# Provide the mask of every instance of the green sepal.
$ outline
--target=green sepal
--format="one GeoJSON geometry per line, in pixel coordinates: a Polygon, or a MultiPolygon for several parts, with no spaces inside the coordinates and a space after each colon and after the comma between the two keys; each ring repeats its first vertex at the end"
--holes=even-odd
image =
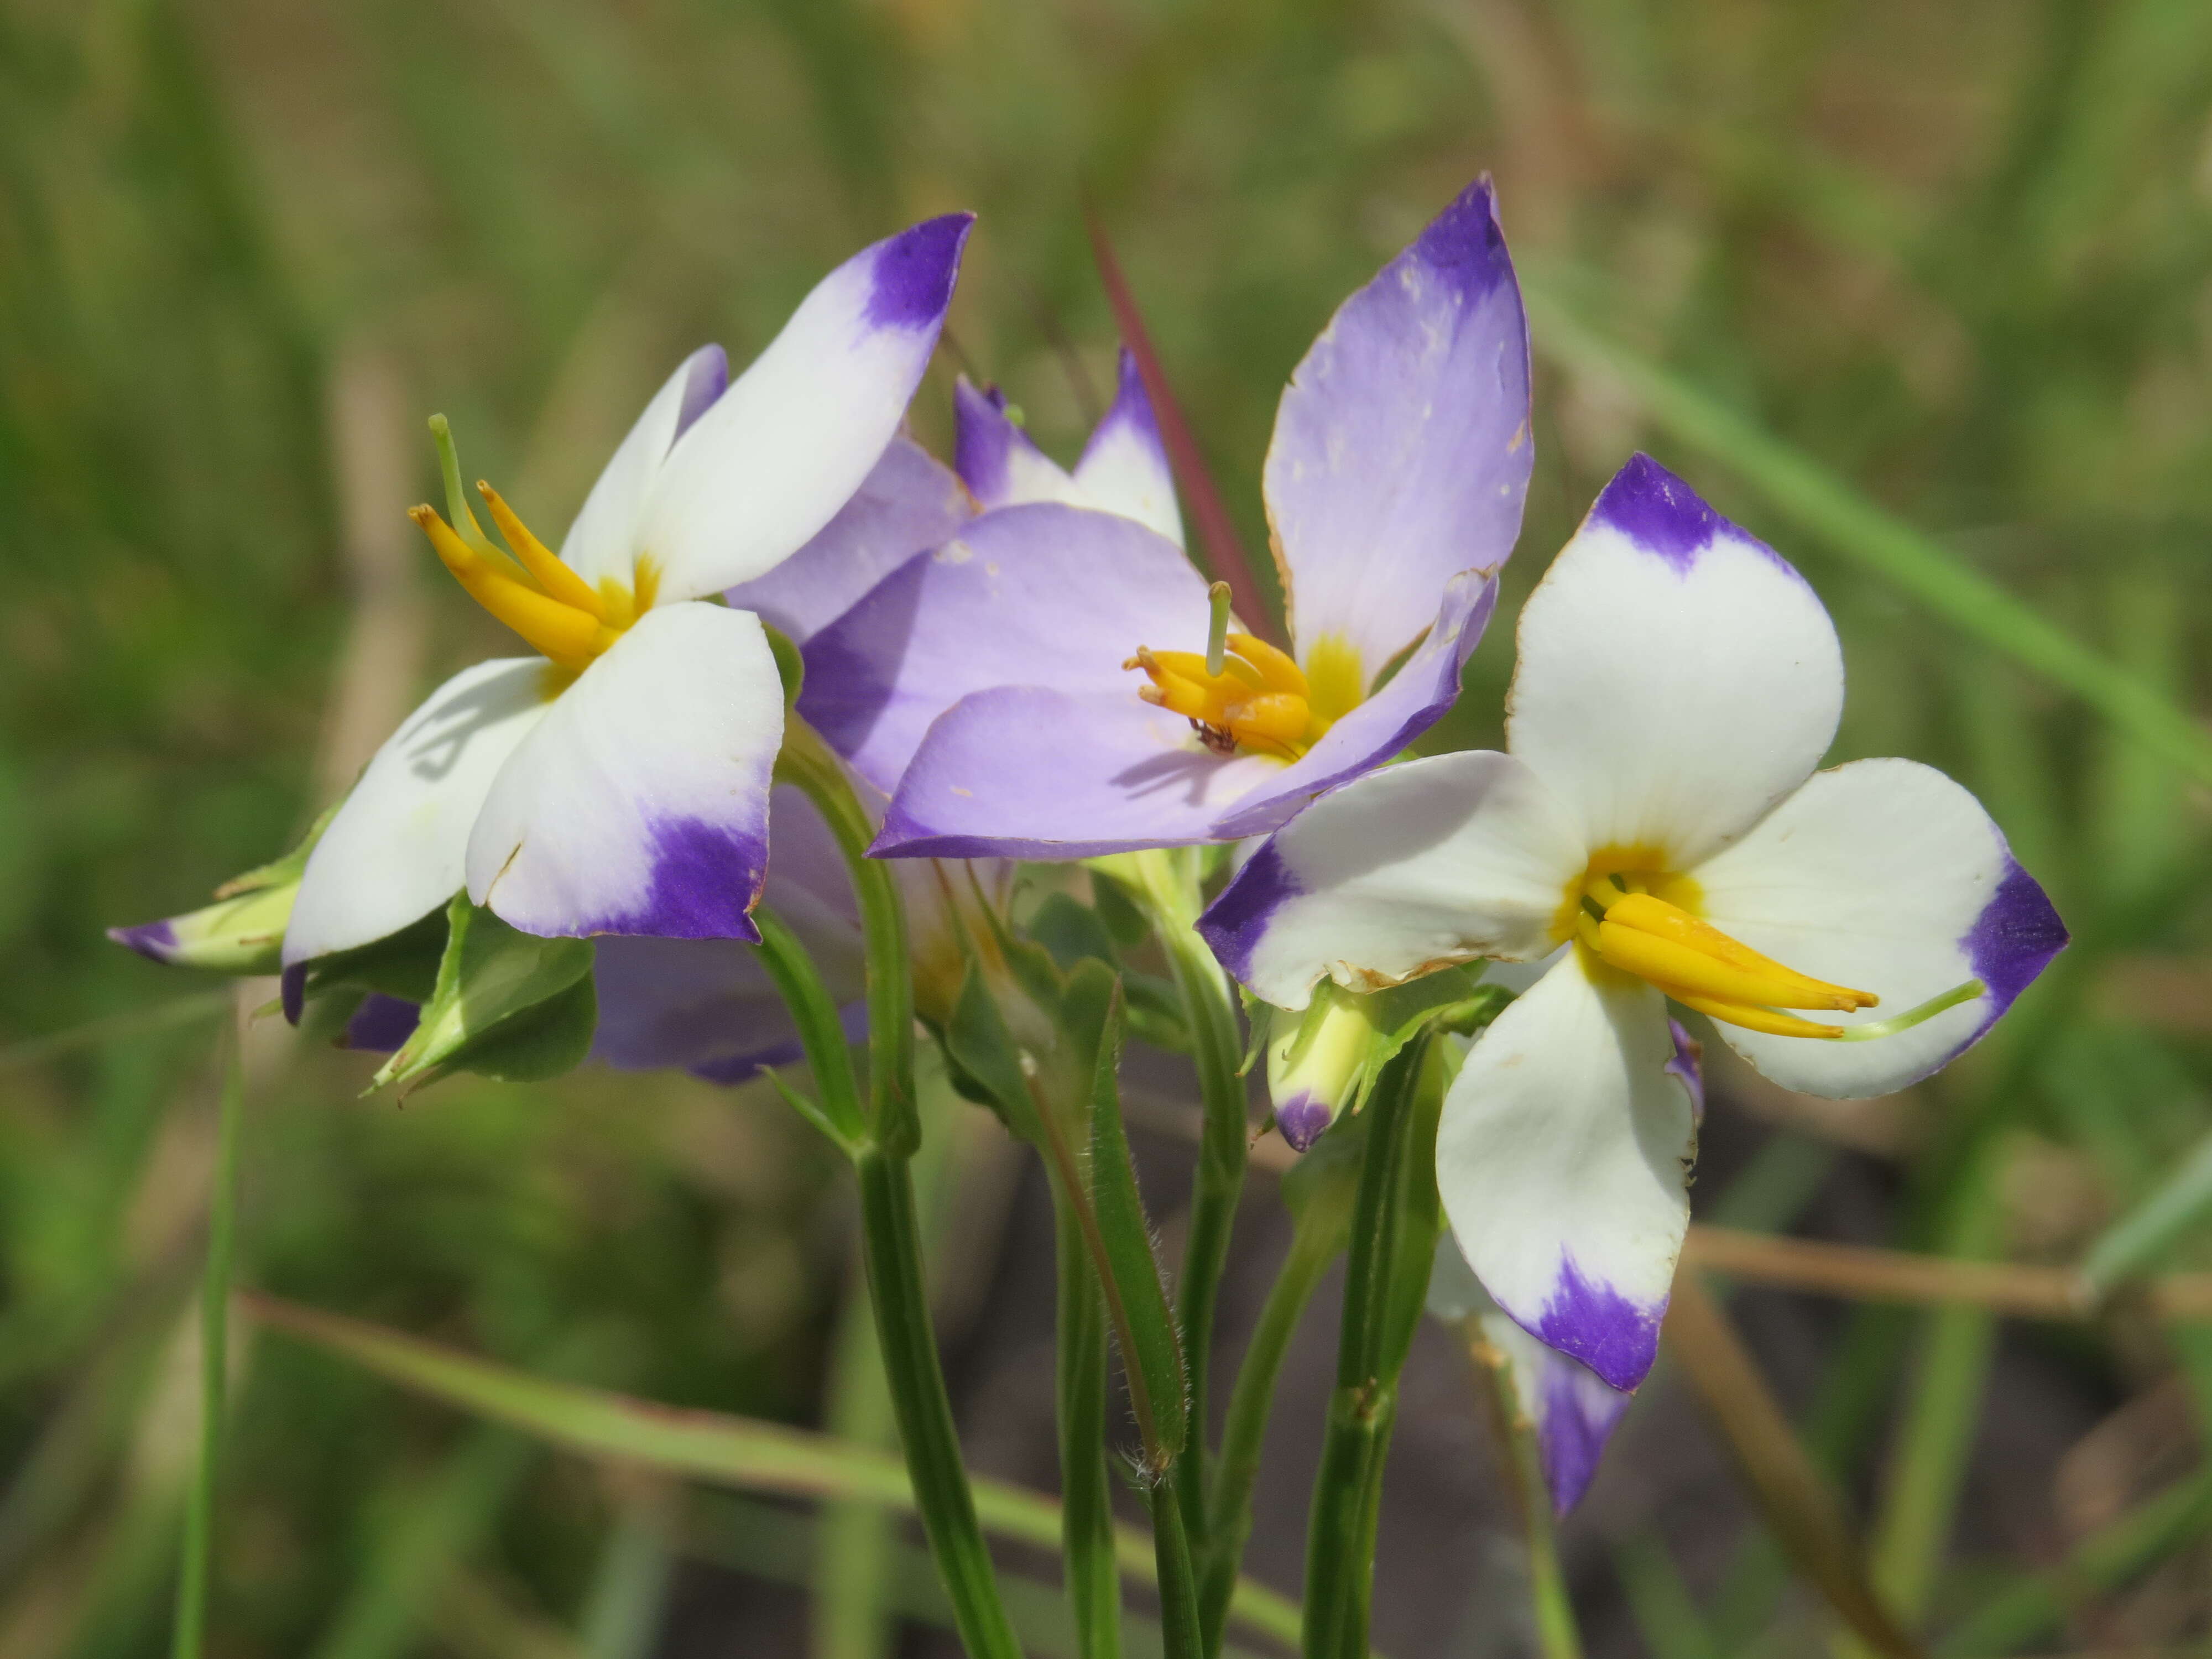
{"type": "Polygon", "coordinates": [[[1064,891],[1048,894],[1029,917],[1024,929],[1029,937],[1045,950],[1062,973],[1072,971],[1082,960],[1095,959],[1114,968],[1120,965],[1120,953],[1110,928],[1097,910],[1082,904],[1064,891]]]}
{"type": "Polygon", "coordinates": [[[1172,1053],[1188,1053],[1191,1048],[1191,1035],[1182,997],[1171,980],[1129,969],[1124,971],[1125,1014],[1130,1031],[1152,1047],[1172,1053]]]}
{"type": "Polygon", "coordinates": [[[459,1069],[511,1081],[540,1080],[573,1069],[587,1054],[596,1023],[596,998],[591,975],[594,950],[590,939],[541,938],[514,929],[487,909],[471,904],[465,893],[456,896],[447,910],[446,947],[415,1033],[375,1075],[371,1088],[398,1083],[421,1086],[459,1069]]]}
{"type": "MultiPolygon", "coordinates": [[[[309,965],[303,998],[308,1002],[335,990],[372,991],[420,1004],[428,1000],[435,991],[448,943],[448,911],[434,911],[394,933],[362,946],[315,958],[309,965]]],[[[454,903],[465,903],[465,894],[457,896],[454,903]]]]}
{"type": "Polygon", "coordinates": [[[1101,872],[1093,872],[1091,884],[1095,910],[1121,951],[1125,953],[1140,949],[1152,937],[1151,922],[1121,884],[1101,872]]]}
{"type": "Polygon", "coordinates": [[[802,653],[798,646],[786,633],[763,619],[762,626],[770,648],[781,684],[786,712],[787,715],[794,710],[802,690],[805,671],[802,653]]]}
{"type": "Polygon", "coordinates": [[[314,848],[343,803],[343,799],[324,810],[295,847],[274,860],[231,878],[215,890],[214,897],[222,900],[281,886],[296,887],[314,848]]]}
{"type": "Polygon", "coordinates": [[[1014,1137],[1035,1146],[1042,1141],[1042,1128],[1027,1079],[1025,1062],[978,963],[971,957],[951,1020],[941,1036],[956,1086],[994,1111],[1014,1137]]]}

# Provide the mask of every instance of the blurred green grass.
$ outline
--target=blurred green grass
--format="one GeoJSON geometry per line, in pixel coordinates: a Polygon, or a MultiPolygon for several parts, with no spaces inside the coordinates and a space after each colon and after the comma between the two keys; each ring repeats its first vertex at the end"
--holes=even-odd
{"type": "MultiPolygon", "coordinates": [[[[828,264],[913,217],[957,205],[982,212],[944,359],[1006,385],[1048,448],[1078,443],[1113,345],[1081,228],[1086,199],[1108,225],[1250,544],[1265,544],[1255,485],[1279,385],[1329,311],[1477,170],[1495,173],[1516,252],[1574,293],[1582,314],[1832,471],[2202,718],[2212,526],[2212,11],[2197,0],[1984,0],[1950,6],[1696,0],[1126,0],[1030,6],[973,0],[359,0],[338,6],[5,0],[0,33],[0,1044],[27,1040],[192,989],[101,941],[100,927],[176,910],[287,842],[313,812],[323,714],[351,611],[335,381],[349,361],[391,364],[413,416],[447,410],[469,459],[538,525],[559,524],[665,367],[703,337],[748,356],[828,264]]],[[[248,1277],[287,1293],[660,1398],[805,1418],[841,1283],[830,1165],[771,1104],[590,1073],[545,1091],[453,1085],[403,1112],[351,1101],[359,1068],[318,1056],[273,1066],[253,1104],[244,1246],[248,1277]]],[[[2008,1249],[2069,1262],[2212,1131],[2212,950],[2203,793],[2045,683],[1934,620],[1833,547],[1804,537],[1723,458],[1688,449],[1605,376],[1551,365],[1538,382],[1538,469],[1510,605],[1630,447],[1646,444],[1808,571],[1843,629],[1852,692],[1838,754],[1906,753],[1946,766],[1983,795],[2076,929],[2076,951],[1997,1042],[1917,1100],[1933,1147],[1907,1160],[1897,1242],[1940,1248],[1985,1156],[2002,1166],[2008,1249]]],[[[196,1245],[213,1085],[204,1026],[112,1041],[0,1075],[0,1651],[142,1654],[159,1644],[180,1469],[159,1416],[196,1245]]],[[[609,1504],[573,1468],[503,1451],[318,1358],[269,1343],[246,1372],[216,1608],[227,1652],[311,1649],[405,1515],[437,1510],[554,1618],[580,1617],[609,1504]]],[[[1815,1417],[1817,1445],[1883,1509],[1881,1424],[1918,1364],[1915,1320],[1875,1312],[1842,1350],[1815,1417]]],[[[2212,1405],[2212,1340],[2157,1347],[2118,1332],[2063,1338],[2067,1362],[2129,1395],[2180,1364],[2212,1405]]],[[[1962,1467],[1985,1365],[1970,1342],[1902,1443],[1962,1467]]],[[[433,615],[422,686],[496,641],[491,626],[428,579],[433,615]]],[[[1511,649],[1498,628],[1441,744],[1492,739],[1511,649]]],[[[1731,1646],[1777,1639],[1754,1563],[1711,1614],[1731,1646]]],[[[1953,1563],[1929,1592],[1947,1616],[2023,1559],[1953,1563]]],[[[940,367],[915,417],[941,444],[951,368],[940,367]]],[[[1893,1536],[1946,1535],[1948,1516],[1890,1513],[1893,1536]]],[[[2145,1267],[2205,1261],[2200,1224],[2145,1267]]]]}

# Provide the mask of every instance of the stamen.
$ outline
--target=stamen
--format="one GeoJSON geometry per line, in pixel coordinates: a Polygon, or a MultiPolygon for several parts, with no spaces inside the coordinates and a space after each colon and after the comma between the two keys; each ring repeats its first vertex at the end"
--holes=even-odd
{"type": "Polygon", "coordinates": [[[1971,979],[1903,1013],[1883,1021],[1865,1023],[1844,1028],[1838,1033],[1842,1041],[1869,1041],[1899,1034],[1941,1013],[1985,994],[1986,986],[1979,979],[1971,979]]]}
{"type": "Polygon", "coordinates": [[[1736,966],[1684,944],[1639,931],[1613,920],[1628,900],[1617,901],[1602,921],[1593,927],[1597,953],[1611,964],[1651,981],[1726,1003],[1850,1011],[1866,1006],[1873,1000],[1865,994],[1838,988],[1826,988],[1788,970],[1762,971],[1736,966]]]}
{"type": "Polygon", "coordinates": [[[1844,1037],[1850,1030],[1865,1028],[1847,1028],[1814,1023],[1778,1010],[1711,1000],[1672,987],[1660,986],[1660,989],[1674,1000],[1715,1020],[1777,1036],[1834,1040],[1844,1037]]]}
{"type": "Polygon", "coordinates": [[[480,554],[496,555],[498,550],[483,532],[469,505],[463,488],[456,447],[447,417],[440,412],[430,416],[428,423],[437,451],[451,525],[464,544],[480,554]]]}
{"type": "Polygon", "coordinates": [[[1306,676],[1291,657],[1264,641],[1246,633],[1230,633],[1226,644],[1254,668],[1270,689],[1310,700],[1310,690],[1306,676]]]}
{"type": "Polygon", "coordinates": [[[507,576],[469,545],[427,503],[410,509],[410,517],[422,528],[442,562],[471,595],[489,612],[560,667],[580,672],[617,636],[595,616],[560,602],[507,576]]]}
{"type": "Polygon", "coordinates": [[[1231,594],[1226,581],[1217,581],[1209,587],[1210,621],[1206,668],[1209,676],[1218,677],[1224,673],[1231,594]]]}
{"type": "MultiPolygon", "coordinates": [[[[1879,1005],[1876,995],[1814,979],[1764,956],[1677,906],[1644,892],[1614,893],[1611,897],[1602,890],[1610,883],[1592,883],[1592,896],[1604,911],[1607,925],[1624,933],[1631,932],[1745,975],[1738,988],[1748,992],[1756,981],[1763,994],[1728,996],[1730,1000],[1802,1008],[1832,1008],[1847,1011],[1879,1005]]],[[[1643,949],[1637,941],[1624,941],[1625,949],[1643,949]]],[[[1680,975],[1662,973],[1647,976],[1676,978],[1680,975]]]]}
{"type": "Polygon", "coordinates": [[[553,599],[606,621],[605,611],[599,593],[538,539],[520,520],[499,494],[485,481],[478,480],[477,487],[501,532],[525,569],[553,599]]]}

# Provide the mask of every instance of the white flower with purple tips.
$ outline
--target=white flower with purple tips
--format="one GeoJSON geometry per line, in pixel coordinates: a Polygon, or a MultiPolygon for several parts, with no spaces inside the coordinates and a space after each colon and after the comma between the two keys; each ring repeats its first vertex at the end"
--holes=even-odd
{"type": "Polygon", "coordinates": [[[1972,795],[1938,771],[1907,760],[1875,758],[1815,773],[1842,712],[1843,666],[1833,624],[1796,571],[1641,455],[1615,477],[1528,602],[1520,623],[1505,753],[1459,753],[1413,762],[1356,781],[1316,804],[1256,854],[1200,924],[1225,967],[1269,1003],[1302,1008],[1320,980],[1367,989],[1471,959],[1558,960],[1477,1041],[1447,1100],[1437,1148],[1439,1188],[1459,1243],[1492,1296],[1524,1328],[1623,1389],[1648,1371],[1684,1231],[1698,1104],[1666,1012],[1668,999],[1700,1012],[1751,1065],[1786,1088],[1834,1097],[1887,1094],[1937,1070],[1980,1038],[2068,940],[2057,915],[1972,795]]]}
{"type": "Polygon", "coordinates": [[[541,935],[757,939],[750,913],[766,878],[770,772],[782,737],[784,696],[760,617],[709,597],[767,575],[826,528],[882,465],[938,340],[973,216],[932,220],[863,251],[823,280],[744,374],[732,381],[719,346],[695,352],[657,393],[595,484],[556,556],[537,539],[495,491],[478,486],[511,551],[495,549],[450,488],[454,525],[424,506],[412,514],[463,586],[538,653],[475,665],[435,690],[375,757],[310,856],[283,943],[288,998],[295,1007],[308,963],[383,939],[442,906],[459,889],[518,928],[541,935]]]}
{"type": "Polygon", "coordinates": [[[802,713],[872,782],[892,793],[879,854],[1066,858],[1246,836],[1279,827],[1316,795],[1393,757],[1449,708],[1495,600],[1495,575],[1516,539],[1531,460],[1528,336],[1519,292],[1486,179],[1465,191],[1415,241],[1340,308],[1285,390],[1266,466],[1265,492],[1296,644],[1286,653],[1241,631],[1211,640],[1208,586],[1182,554],[1167,460],[1139,380],[1126,359],[1117,402],[1072,472],[1048,461],[989,397],[967,390],[958,408],[961,471],[986,512],[943,545],[908,562],[810,646],[802,713]]]}

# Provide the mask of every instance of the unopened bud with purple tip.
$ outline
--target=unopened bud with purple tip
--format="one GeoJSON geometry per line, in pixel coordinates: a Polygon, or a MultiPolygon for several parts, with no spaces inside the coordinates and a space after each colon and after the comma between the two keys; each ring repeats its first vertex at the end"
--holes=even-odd
{"type": "Polygon", "coordinates": [[[1355,1109],[1373,1073],[1378,1036],[1368,1012],[1369,999],[1324,982],[1302,1015],[1279,1014],[1267,1045],[1268,1083],[1277,1130],[1293,1150],[1306,1151],[1346,1109],[1355,1109]]]}

